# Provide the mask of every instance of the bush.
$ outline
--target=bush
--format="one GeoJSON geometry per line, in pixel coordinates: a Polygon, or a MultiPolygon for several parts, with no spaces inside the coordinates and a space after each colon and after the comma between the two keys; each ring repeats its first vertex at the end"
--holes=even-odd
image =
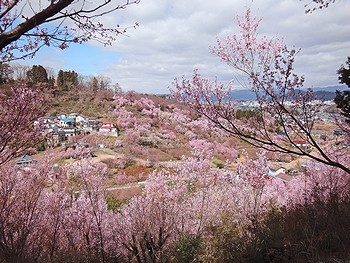
{"type": "Polygon", "coordinates": [[[39,142],[38,143],[35,148],[36,148],[37,151],[45,151],[48,147],[48,145],[46,141],[44,140],[42,140],[39,142]]]}
{"type": "MultiPolygon", "coordinates": [[[[350,248],[350,212],[350,202],[349,198],[340,198],[336,193],[325,200],[319,199],[312,203],[298,204],[293,205],[287,208],[285,207],[280,210],[272,209],[268,211],[253,233],[259,241],[258,251],[262,253],[266,262],[318,262],[337,259],[340,260],[348,260],[350,248]]],[[[311,195],[318,195],[317,191],[313,191],[311,195]]]]}
{"type": "Polygon", "coordinates": [[[109,194],[106,198],[106,202],[108,210],[112,210],[114,212],[118,211],[118,209],[120,209],[124,204],[124,202],[119,200],[114,197],[110,195],[109,194]]]}
{"type": "Polygon", "coordinates": [[[215,157],[211,160],[211,163],[212,167],[216,168],[220,168],[221,169],[225,167],[225,162],[215,157]]]}
{"type": "Polygon", "coordinates": [[[176,254],[175,258],[176,258],[175,262],[189,263],[194,262],[196,261],[196,257],[201,244],[201,240],[200,236],[193,236],[195,237],[189,236],[182,236],[177,243],[176,248],[176,254]]]}

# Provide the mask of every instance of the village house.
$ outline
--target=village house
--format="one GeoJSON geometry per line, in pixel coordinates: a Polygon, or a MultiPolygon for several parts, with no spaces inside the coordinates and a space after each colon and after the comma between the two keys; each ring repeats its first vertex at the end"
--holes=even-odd
{"type": "Polygon", "coordinates": [[[76,128],[77,127],[64,127],[66,128],[62,128],[60,131],[64,133],[64,135],[66,138],[78,135],[82,133],[82,131],[81,130],[76,128]]]}
{"type": "Polygon", "coordinates": [[[78,115],[76,118],[76,126],[80,128],[86,132],[98,131],[101,124],[99,121],[93,118],[86,116],[82,115],[78,115]]]}
{"type": "Polygon", "coordinates": [[[73,121],[71,119],[64,117],[65,118],[61,118],[59,122],[59,126],[63,128],[70,127],[74,126],[73,125],[73,121]]]}
{"type": "Polygon", "coordinates": [[[101,122],[95,119],[91,118],[89,118],[88,122],[88,126],[90,130],[98,131],[98,130],[100,126],[101,122]]]}
{"type": "Polygon", "coordinates": [[[22,166],[27,166],[31,164],[38,162],[32,158],[32,156],[25,154],[21,156],[15,161],[15,165],[22,166]]]}
{"type": "Polygon", "coordinates": [[[274,167],[269,169],[268,174],[270,176],[276,178],[278,178],[285,182],[289,182],[292,178],[293,180],[293,175],[289,174],[289,170],[288,170],[284,167],[280,166],[282,167],[274,167]]]}
{"type": "Polygon", "coordinates": [[[59,120],[55,117],[41,117],[36,121],[34,122],[34,126],[39,126],[40,129],[46,132],[46,133],[51,132],[56,128],[58,127],[59,120]]]}
{"type": "Polygon", "coordinates": [[[77,113],[70,113],[70,115],[69,113],[67,117],[73,121],[74,122],[76,122],[77,115],[78,116],[80,115],[77,113]]]}
{"type": "Polygon", "coordinates": [[[115,123],[109,122],[103,122],[101,127],[99,128],[99,132],[108,133],[115,133],[113,134],[117,133],[117,130],[114,124],[115,123]]]}
{"type": "Polygon", "coordinates": [[[75,119],[77,124],[78,125],[82,123],[88,123],[89,119],[89,117],[84,115],[77,115],[75,119]]]}
{"type": "Polygon", "coordinates": [[[269,169],[268,174],[269,176],[276,177],[277,174],[284,173],[286,172],[286,168],[282,167],[273,167],[269,169]]]}
{"type": "Polygon", "coordinates": [[[309,147],[309,145],[307,141],[303,140],[293,140],[292,143],[297,147],[299,147],[305,150],[309,147]]]}

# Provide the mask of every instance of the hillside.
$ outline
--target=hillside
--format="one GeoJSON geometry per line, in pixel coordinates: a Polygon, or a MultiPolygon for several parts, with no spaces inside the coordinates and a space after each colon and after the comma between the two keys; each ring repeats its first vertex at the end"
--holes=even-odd
{"type": "MultiPolygon", "coordinates": [[[[192,147],[197,144],[207,144],[216,145],[214,152],[214,165],[223,165],[227,159],[233,160],[244,148],[254,156],[256,149],[248,148],[245,144],[234,138],[230,137],[215,129],[210,128],[208,122],[198,116],[184,105],[177,104],[174,100],[164,97],[149,95],[143,95],[131,92],[116,94],[113,98],[105,96],[107,92],[99,93],[86,92],[81,93],[77,91],[72,98],[68,98],[69,93],[51,98],[54,103],[53,108],[49,111],[51,115],[67,112],[76,112],[93,117],[100,117],[113,123],[118,129],[118,135],[94,131],[87,135],[81,135],[68,138],[67,142],[63,142],[58,154],[57,163],[71,163],[70,158],[76,154],[75,149],[82,147],[89,147],[94,153],[93,161],[105,163],[109,170],[109,179],[107,183],[109,187],[132,182],[143,181],[151,171],[169,161],[178,161],[184,156],[190,156],[192,147]],[[99,150],[95,145],[103,146],[99,150]],[[79,98],[80,93],[83,97],[79,98]]],[[[37,158],[42,158],[42,154],[38,154],[37,158]]]]}
{"type": "Polygon", "coordinates": [[[47,115],[52,116],[64,113],[68,113],[75,112],[88,116],[100,118],[110,118],[114,107],[113,100],[113,92],[109,90],[103,89],[95,91],[89,89],[75,87],[68,91],[59,91],[56,89],[42,89],[47,99],[47,109],[48,107],[47,115]]]}

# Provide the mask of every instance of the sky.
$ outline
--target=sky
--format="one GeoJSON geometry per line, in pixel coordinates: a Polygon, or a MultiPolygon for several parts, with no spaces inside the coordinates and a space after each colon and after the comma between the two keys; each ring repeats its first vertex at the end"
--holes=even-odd
{"type": "Polygon", "coordinates": [[[350,1],[344,0],[339,0],[332,4],[326,9],[318,10],[310,14],[305,14],[304,4],[310,0],[257,0],[253,1],[243,0],[141,0],[139,4],[127,7],[103,18],[105,24],[111,26],[117,24],[124,26],[133,26],[136,21],[139,25],[136,29],[130,28],[125,35],[120,35],[112,46],[105,47],[93,41],[82,45],[74,45],[65,50],[46,48],[40,51],[34,59],[23,62],[29,64],[39,64],[53,68],[57,73],[59,69],[68,70],[74,70],[81,75],[103,75],[110,78],[113,83],[118,83],[123,91],[133,90],[141,93],[158,94],[164,94],[169,93],[168,87],[172,85],[172,81],[183,76],[190,78],[195,68],[201,75],[227,83],[233,78],[233,69],[221,62],[219,58],[210,53],[209,47],[215,45],[217,35],[223,39],[225,36],[239,32],[235,20],[236,15],[243,16],[247,6],[251,6],[253,15],[264,18],[260,25],[259,33],[263,35],[283,37],[288,46],[302,49],[296,58],[295,69],[297,73],[305,75],[305,87],[319,87],[337,85],[338,81],[336,71],[347,59],[350,54],[350,1]]]}

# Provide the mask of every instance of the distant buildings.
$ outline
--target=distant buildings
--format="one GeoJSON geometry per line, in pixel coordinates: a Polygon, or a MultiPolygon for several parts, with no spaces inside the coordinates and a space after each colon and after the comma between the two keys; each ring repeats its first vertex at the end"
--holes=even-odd
{"type": "Polygon", "coordinates": [[[40,128],[47,141],[50,146],[56,146],[61,143],[65,141],[70,137],[76,136],[82,134],[87,134],[93,132],[113,133],[114,137],[118,135],[116,127],[114,123],[110,122],[106,122],[102,123],[95,118],[93,118],[75,113],[71,113],[67,115],[63,114],[56,116],[42,117],[37,120],[34,124],[40,128]]]}

